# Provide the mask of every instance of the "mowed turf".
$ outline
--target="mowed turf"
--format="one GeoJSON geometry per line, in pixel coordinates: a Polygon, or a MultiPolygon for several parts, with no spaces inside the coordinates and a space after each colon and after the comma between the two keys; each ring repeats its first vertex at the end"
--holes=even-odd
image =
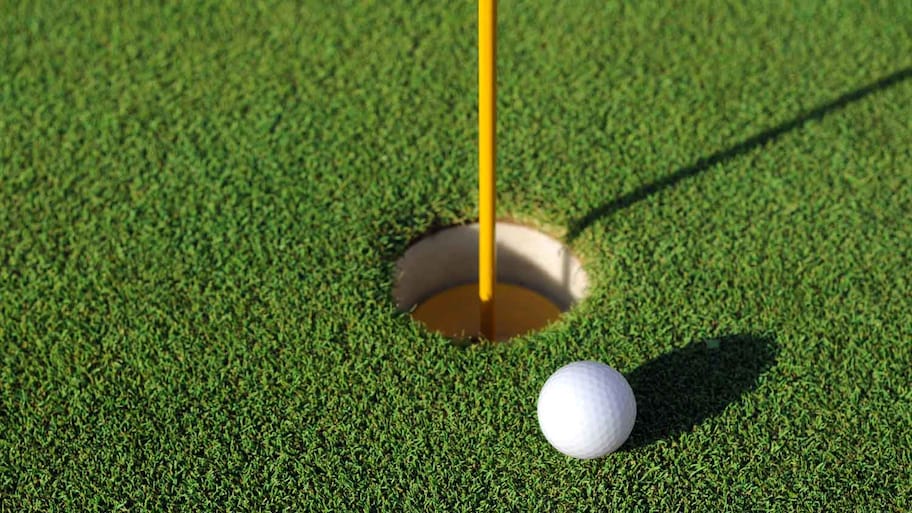
{"type": "Polygon", "coordinates": [[[506,344],[459,347],[423,330],[395,309],[390,295],[395,258],[429,229],[476,219],[476,14],[473,2],[317,2],[0,2],[0,509],[15,511],[363,510],[494,511],[642,510],[647,511],[909,511],[912,502],[912,3],[899,1],[569,2],[500,1],[499,80],[499,213],[560,235],[584,261],[592,282],[590,296],[553,326],[506,344]],[[547,445],[537,426],[535,402],[544,380],[564,363],[600,359],[629,376],[641,410],[631,441],[619,452],[591,462],[568,459],[547,445]]]}

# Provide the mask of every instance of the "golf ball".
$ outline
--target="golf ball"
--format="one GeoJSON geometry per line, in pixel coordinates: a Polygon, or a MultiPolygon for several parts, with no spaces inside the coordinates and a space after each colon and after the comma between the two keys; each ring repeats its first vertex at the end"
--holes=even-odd
{"type": "Polygon", "coordinates": [[[593,361],[580,361],[566,365],[552,374],[543,386],[538,399],[537,411],[540,427],[547,441],[563,454],[582,459],[598,458],[616,450],[626,441],[632,431],[636,416],[636,403],[632,389],[622,374],[605,364],[593,361]]]}

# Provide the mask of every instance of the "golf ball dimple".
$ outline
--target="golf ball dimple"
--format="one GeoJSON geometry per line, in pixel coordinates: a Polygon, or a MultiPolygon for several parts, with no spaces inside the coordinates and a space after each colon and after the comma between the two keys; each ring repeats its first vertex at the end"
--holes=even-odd
{"type": "Polygon", "coordinates": [[[543,386],[538,399],[537,412],[541,430],[550,444],[566,455],[581,459],[598,458],[614,451],[624,443],[632,431],[636,416],[636,403],[632,389],[622,374],[605,364],[593,361],[580,361],[566,365],[552,374],[543,386]]]}

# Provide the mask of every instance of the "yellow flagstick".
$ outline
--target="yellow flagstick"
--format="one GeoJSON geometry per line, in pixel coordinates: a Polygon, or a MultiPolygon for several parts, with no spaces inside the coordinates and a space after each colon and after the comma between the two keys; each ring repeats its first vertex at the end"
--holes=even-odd
{"type": "Polygon", "coordinates": [[[496,54],[496,0],[479,0],[478,7],[479,119],[479,295],[481,306],[481,332],[488,340],[494,340],[496,334],[495,323],[494,293],[496,277],[495,226],[496,202],[495,197],[495,168],[496,150],[495,143],[496,121],[496,54]]]}

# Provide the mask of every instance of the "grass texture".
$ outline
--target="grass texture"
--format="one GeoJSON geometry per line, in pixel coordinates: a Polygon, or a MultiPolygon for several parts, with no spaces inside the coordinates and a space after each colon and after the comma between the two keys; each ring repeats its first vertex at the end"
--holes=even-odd
{"type": "Polygon", "coordinates": [[[0,507],[12,511],[584,511],[909,511],[912,501],[912,3],[895,1],[501,1],[499,15],[499,214],[542,227],[563,238],[584,261],[592,281],[590,296],[548,329],[502,344],[461,348],[414,325],[392,302],[393,264],[412,241],[431,228],[476,219],[476,14],[473,2],[344,1],[0,2],[0,507]],[[550,448],[538,430],[534,401],[547,376],[566,362],[598,358],[628,375],[639,400],[640,418],[629,443],[618,453],[593,461],[573,461],[550,448]]]}

